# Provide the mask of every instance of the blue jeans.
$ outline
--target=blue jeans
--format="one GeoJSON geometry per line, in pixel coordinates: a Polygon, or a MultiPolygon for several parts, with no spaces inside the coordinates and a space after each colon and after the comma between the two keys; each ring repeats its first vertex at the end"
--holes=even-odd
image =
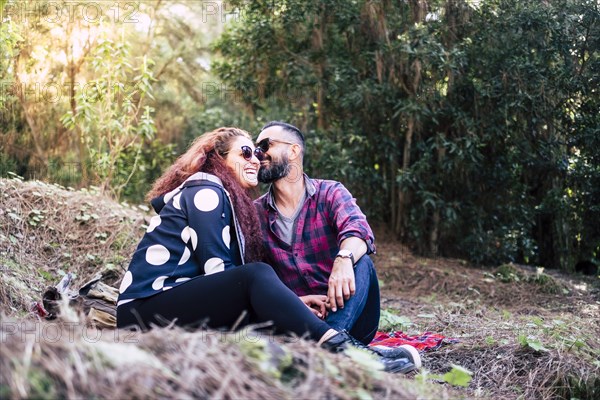
{"type": "Polygon", "coordinates": [[[356,288],[354,296],[344,302],[344,309],[338,308],[337,312],[329,312],[325,321],[333,328],[337,330],[346,330],[355,338],[365,344],[369,344],[377,332],[380,316],[380,297],[378,280],[376,272],[372,261],[368,255],[364,255],[357,263],[354,270],[355,276],[355,284],[356,288]]]}

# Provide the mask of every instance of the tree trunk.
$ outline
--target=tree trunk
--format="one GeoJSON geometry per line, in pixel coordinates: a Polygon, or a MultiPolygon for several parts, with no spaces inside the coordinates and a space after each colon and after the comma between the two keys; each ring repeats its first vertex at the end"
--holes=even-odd
{"type": "Polygon", "coordinates": [[[20,58],[18,55],[14,60],[14,70],[15,82],[18,89],[16,94],[23,111],[27,124],[30,129],[33,148],[33,153],[35,160],[41,164],[34,167],[46,170],[48,163],[45,151],[40,143],[41,139],[41,133],[31,112],[29,103],[26,98],[26,89],[20,79],[19,72],[19,64],[20,58]]]}
{"type": "MultiPolygon", "coordinates": [[[[438,251],[439,245],[438,241],[439,239],[439,227],[441,220],[441,215],[440,208],[436,205],[434,208],[432,218],[432,224],[430,232],[429,243],[429,249],[430,256],[434,257],[438,255],[438,251]]],[[[445,159],[446,150],[438,140],[436,140],[437,146],[437,165],[438,173],[441,173],[443,160],[445,159]]]]}
{"type": "MultiPolygon", "coordinates": [[[[406,235],[405,229],[404,215],[407,199],[407,194],[403,188],[399,186],[398,191],[398,204],[396,224],[393,231],[401,238],[404,239],[406,235]]],[[[408,126],[403,151],[402,170],[407,171],[410,166],[410,154],[412,145],[412,141],[415,125],[415,120],[414,116],[408,117],[408,126]]]]}
{"type": "MultiPolygon", "coordinates": [[[[87,154],[84,143],[84,138],[80,128],[75,123],[75,131],[77,139],[77,147],[79,155],[80,168],[82,176],[81,177],[82,181],[81,183],[84,187],[88,185],[87,154]]],[[[71,60],[68,70],[70,84],[69,88],[70,104],[72,115],[75,116],[77,112],[76,94],[75,87],[75,81],[77,73],[75,66],[71,60]]]]}
{"type": "Polygon", "coordinates": [[[390,195],[391,217],[392,227],[395,227],[398,219],[397,198],[398,194],[397,193],[398,184],[397,183],[397,174],[398,166],[395,157],[391,162],[389,183],[390,181],[390,195]]]}
{"type": "Polygon", "coordinates": [[[317,115],[317,128],[322,131],[326,128],[324,104],[324,90],[323,86],[325,83],[325,57],[323,56],[324,48],[324,41],[325,23],[326,19],[324,13],[324,7],[321,7],[321,11],[319,15],[314,17],[314,22],[315,28],[313,29],[312,44],[313,48],[319,55],[320,60],[316,66],[316,74],[318,78],[318,85],[316,93],[317,115]]]}

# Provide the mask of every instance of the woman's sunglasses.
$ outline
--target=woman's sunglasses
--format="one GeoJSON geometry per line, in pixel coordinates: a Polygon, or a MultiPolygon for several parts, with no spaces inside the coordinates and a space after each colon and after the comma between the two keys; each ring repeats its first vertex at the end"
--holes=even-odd
{"type": "MultiPolygon", "coordinates": [[[[253,151],[251,147],[244,145],[245,146],[241,146],[242,155],[245,160],[249,161],[251,160],[253,155],[256,155],[259,160],[261,160],[261,159],[258,154],[258,148],[253,151]]],[[[223,156],[227,155],[230,151],[223,153],[223,156]]],[[[262,157],[262,152],[261,155],[262,157]]]]}
{"type": "Polygon", "coordinates": [[[256,148],[254,152],[254,153],[261,162],[264,157],[264,154],[269,150],[272,143],[280,143],[293,145],[295,143],[284,141],[269,138],[265,138],[256,144],[256,148]]]}

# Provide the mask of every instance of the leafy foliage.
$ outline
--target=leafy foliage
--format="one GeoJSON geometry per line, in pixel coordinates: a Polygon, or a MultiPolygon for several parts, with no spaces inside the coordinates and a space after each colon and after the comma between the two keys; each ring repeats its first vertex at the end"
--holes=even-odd
{"type": "Polygon", "coordinates": [[[438,380],[449,384],[455,386],[468,387],[469,383],[471,382],[473,373],[467,369],[458,365],[453,364],[450,371],[442,375],[438,374],[421,373],[418,377],[422,382],[426,379],[438,380]]]}
{"type": "MultiPolygon", "coordinates": [[[[118,196],[135,172],[142,148],[143,139],[153,140],[156,129],[152,115],[154,109],[145,103],[147,97],[152,99],[153,61],[144,56],[139,62],[139,66],[135,68],[130,64],[131,58],[130,45],[124,41],[115,42],[108,38],[102,38],[91,56],[96,79],[88,83],[90,90],[82,91],[77,96],[78,106],[75,111],[70,110],[62,118],[63,124],[69,129],[82,131],[81,137],[86,145],[92,172],[105,190],[113,190],[118,196]],[[131,149],[135,154],[131,164],[119,163],[122,153],[131,149]],[[126,174],[126,178],[121,181],[117,179],[117,167],[120,164],[119,172],[126,174]],[[126,88],[122,82],[131,82],[132,87],[126,88]]],[[[86,168],[88,163],[84,163],[81,167],[86,168]]]]}
{"type": "Polygon", "coordinates": [[[180,152],[187,144],[188,115],[202,111],[207,97],[203,92],[205,84],[215,80],[207,73],[208,42],[218,34],[221,24],[220,15],[206,17],[206,3],[179,1],[162,2],[151,0],[84,4],[44,0],[0,1],[0,52],[0,78],[2,85],[0,100],[0,176],[6,176],[11,171],[30,179],[43,179],[75,187],[98,186],[103,192],[134,201],[141,201],[153,180],[174,158],[174,151],[180,152]]]}
{"type": "Polygon", "coordinates": [[[384,331],[394,331],[398,330],[402,331],[406,331],[413,325],[409,318],[402,316],[397,315],[390,309],[382,309],[381,312],[379,327],[379,330],[384,331]]]}
{"type": "Polygon", "coordinates": [[[524,347],[528,347],[538,352],[543,351],[548,351],[541,343],[540,341],[534,338],[523,335],[520,335],[518,339],[520,344],[524,347]]]}
{"type": "Polygon", "coordinates": [[[0,76],[3,86],[0,101],[0,175],[13,171],[28,178],[52,180],[73,187],[95,185],[114,195],[138,201],[162,168],[196,136],[221,125],[238,125],[254,133],[269,119],[287,120],[299,126],[307,136],[306,168],[310,174],[343,181],[373,222],[378,221],[421,254],[464,257],[481,264],[525,263],[571,270],[579,259],[599,263],[600,241],[600,113],[600,7],[595,0],[556,0],[527,2],[519,0],[411,0],[402,2],[329,0],[233,1],[212,13],[205,2],[143,0],[135,3],[135,23],[126,24],[105,13],[103,19],[67,18],[62,24],[53,22],[48,0],[25,0],[18,3],[41,14],[32,19],[11,12],[14,1],[0,1],[3,21],[0,25],[0,76]],[[152,157],[162,144],[170,146],[152,157]]]}
{"type": "Polygon", "coordinates": [[[370,216],[386,223],[391,230],[422,253],[467,257],[478,263],[491,264],[513,261],[570,269],[577,260],[596,257],[600,238],[596,227],[598,209],[591,196],[598,193],[598,70],[600,66],[600,12],[597,2],[586,0],[554,0],[546,2],[524,2],[516,0],[490,0],[476,3],[438,0],[398,2],[345,1],[331,0],[325,2],[288,0],[280,3],[235,1],[247,17],[242,23],[233,24],[215,45],[224,57],[213,66],[223,81],[240,92],[240,97],[255,116],[280,114],[303,129],[309,138],[307,166],[310,173],[344,181],[370,216]]]}

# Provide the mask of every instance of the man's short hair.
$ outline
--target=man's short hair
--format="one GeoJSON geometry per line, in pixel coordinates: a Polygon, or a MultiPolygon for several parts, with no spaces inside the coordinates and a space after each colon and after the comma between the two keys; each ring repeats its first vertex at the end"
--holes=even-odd
{"type": "Polygon", "coordinates": [[[298,139],[303,150],[305,146],[305,141],[303,133],[295,126],[285,122],[281,121],[270,121],[261,128],[261,131],[274,126],[278,126],[282,128],[286,132],[291,134],[298,139]]]}

